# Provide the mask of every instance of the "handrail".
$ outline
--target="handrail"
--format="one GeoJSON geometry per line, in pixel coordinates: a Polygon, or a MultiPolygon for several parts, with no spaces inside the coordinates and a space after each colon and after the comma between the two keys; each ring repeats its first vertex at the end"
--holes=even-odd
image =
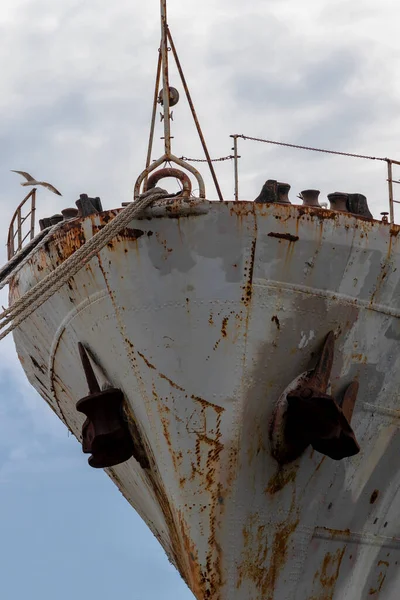
{"type": "Polygon", "coordinates": [[[18,206],[14,213],[9,226],[7,244],[8,260],[10,260],[16,253],[22,249],[23,243],[29,235],[31,241],[35,235],[35,222],[36,200],[36,188],[33,188],[22,201],[18,206]],[[23,236],[23,226],[25,222],[30,216],[30,226],[28,231],[23,236]],[[22,217],[22,209],[26,204],[30,199],[30,208],[26,215],[22,217]],[[15,243],[17,238],[17,246],[15,243]]]}
{"type": "Polygon", "coordinates": [[[235,183],[235,201],[239,198],[238,184],[239,180],[238,171],[238,160],[240,157],[238,154],[238,138],[245,140],[255,141],[292,148],[336,155],[347,157],[370,160],[386,162],[387,166],[387,177],[388,187],[389,207],[390,223],[394,225],[394,204],[400,204],[400,201],[394,199],[393,188],[393,183],[400,183],[400,181],[393,180],[393,172],[392,165],[400,165],[400,161],[385,157],[378,157],[353,153],[344,152],[318,148],[289,143],[281,142],[248,136],[241,134],[233,134],[230,136],[234,141],[234,161],[235,183]]]}

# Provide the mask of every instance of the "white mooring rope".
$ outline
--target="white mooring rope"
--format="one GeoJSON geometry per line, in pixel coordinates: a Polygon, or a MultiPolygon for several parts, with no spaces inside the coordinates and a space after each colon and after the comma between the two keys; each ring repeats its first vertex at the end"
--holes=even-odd
{"type": "MultiPolygon", "coordinates": [[[[0,315],[0,341],[17,327],[58,290],[86,264],[124,228],[146,208],[157,200],[169,197],[169,193],[160,188],[154,188],[144,193],[134,202],[130,204],[120,213],[67,259],[28,291],[11,306],[3,311],[0,315]],[[7,324],[11,325],[5,329],[7,324]]],[[[41,245],[54,233],[55,229],[52,228],[42,241],[41,245]]],[[[18,269],[26,260],[25,260],[7,277],[8,282],[18,269]]]]}

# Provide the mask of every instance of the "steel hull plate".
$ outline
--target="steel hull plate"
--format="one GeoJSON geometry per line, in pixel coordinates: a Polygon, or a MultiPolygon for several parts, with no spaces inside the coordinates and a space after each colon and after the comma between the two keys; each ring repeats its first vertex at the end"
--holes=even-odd
{"type": "MultiPolygon", "coordinates": [[[[400,450],[398,389],[400,381],[400,309],[399,228],[321,209],[248,203],[203,203],[183,213],[178,207],[156,207],[134,222],[14,332],[15,346],[28,379],[79,440],[84,416],[76,410],[76,402],[88,392],[79,356],[78,341],[88,345],[113,386],[123,390],[128,404],[128,417],[138,430],[151,467],[143,470],[135,459],[106,470],[161,543],[169,557],[199,600],[336,599],[398,598],[400,547],[400,450]],[[336,349],[331,381],[333,395],[338,396],[355,379],[360,386],[352,423],[362,450],[356,457],[337,462],[309,449],[296,461],[281,468],[270,453],[269,424],[278,398],[291,381],[312,367],[328,331],[335,331],[336,349]]],[[[118,211],[110,211],[65,224],[46,248],[35,252],[10,285],[11,303],[77,249],[118,211]]]]}

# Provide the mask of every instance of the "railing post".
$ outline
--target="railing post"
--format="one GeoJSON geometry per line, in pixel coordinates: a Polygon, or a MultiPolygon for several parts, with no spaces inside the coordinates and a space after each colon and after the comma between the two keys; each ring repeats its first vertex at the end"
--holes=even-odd
{"type": "Polygon", "coordinates": [[[392,167],[392,162],[390,159],[386,159],[387,165],[388,175],[387,180],[388,178],[388,183],[389,203],[390,223],[394,225],[394,211],[393,192],[393,188],[392,167]]]}
{"type": "Polygon", "coordinates": [[[238,165],[238,145],[237,138],[238,140],[238,135],[232,135],[229,137],[232,137],[234,142],[233,141],[234,145],[232,149],[234,152],[234,176],[235,184],[234,195],[235,201],[238,201],[239,197],[239,186],[238,165]]]}
{"type": "Polygon", "coordinates": [[[30,233],[30,237],[31,241],[34,238],[35,234],[35,221],[36,201],[36,189],[34,189],[33,191],[32,189],[31,209],[31,216],[30,233]]]}
{"type": "Polygon", "coordinates": [[[8,260],[10,260],[14,254],[14,227],[14,221],[12,221],[10,225],[8,237],[8,260]]]}
{"type": "Polygon", "coordinates": [[[18,230],[17,228],[18,245],[17,250],[19,251],[22,247],[22,221],[21,208],[19,208],[18,211],[17,215],[17,219],[18,225],[17,224],[18,230]]]}

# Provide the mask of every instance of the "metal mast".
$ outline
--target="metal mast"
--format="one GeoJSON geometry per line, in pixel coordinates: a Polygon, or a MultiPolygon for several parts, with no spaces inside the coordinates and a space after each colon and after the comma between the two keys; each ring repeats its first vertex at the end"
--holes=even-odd
{"type": "MultiPolygon", "coordinates": [[[[167,0],[160,0],[161,26],[161,42],[160,46],[153,106],[146,165],[145,170],[141,173],[136,182],[134,192],[134,198],[138,197],[143,182],[143,191],[146,191],[148,185],[153,185],[155,180],[157,181],[163,177],[170,176],[189,181],[186,175],[182,173],[177,175],[177,169],[162,169],[163,173],[159,171],[149,178],[150,173],[165,162],[174,163],[190,172],[197,180],[200,198],[205,198],[205,190],[204,181],[198,170],[184,160],[175,156],[171,150],[171,124],[172,116],[169,109],[179,101],[179,94],[177,90],[169,86],[169,76],[168,53],[171,49],[176,63],[181,81],[206,158],[214,184],[220,201],[224,201],[220,188],[197,116],[176,50],[167,21],[167,0]],[[151,164],[151,157],[154,135],[157,107],[157,103],[162,105],[161,119],[164,124],[164,155],[151,164]],[[159,94],[159,87],[160,79],[162,79],[162,90],[159,94]]],[[[188,188],[184,184],[183,195],[188,195],[188,188]]]]}
{"type": "Polygon", "coordinates": [[[169,83],[168,60],[168,33],[166,0],[160,0],[161,10],[161,42],[162,70],[163,93],[162,96],[163,116],[164,126],[164,145],[165,153],[167,156],[171,154],[171,144],[170,121],[170,92],[169,83]]]}

